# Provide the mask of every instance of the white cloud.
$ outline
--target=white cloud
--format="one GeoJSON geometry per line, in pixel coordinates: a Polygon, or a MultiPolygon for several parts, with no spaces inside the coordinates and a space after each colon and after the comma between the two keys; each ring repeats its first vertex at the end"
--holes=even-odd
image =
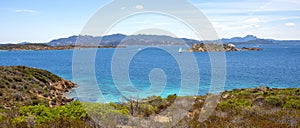
{"type": "Polygon", "coordinates": [[[289,22],[290,23],[285,23],[285,26],[291,27],[297,25],[295,23],[289,22]]]}
{"type": "Polygon", "coordinates": [[[215,26],[213,27],[217,29],[228,30],[229,28],[230,27],[224,24],[220,24],[219,22],[212,22],[212,25],[215,26]]]}
{"type": "Polygon", "coordinates": [[[296,19],[300,19],[300,16],[293,16],[289,17],[282,17],[278,19],[280,20],[287,20],[296,19]]]}
{"type": "Polygon", "coordinates": [[[258,18],[250,18],[252,19],[248,19],[243,22],[245,23],[249,23],[253,24],[256,23],[260,23],[262,21],[258,18]]]}
{"type": "Polygon", "coordinates": [[[140,10],[144,8],[144,6],[142,5],[137,5],[136,4],[135,9],[140,10]]]}
{"type": "Polygon", "coordinates": [[[158,23],[154,23],[153,25],[158,26],[171,25],[173,24],[169,22],[168,23],[166,22],[156,22],[158,23]]]}
{"type": "Polygon", "coordinates": [[[29,9],[19,9],[14,11],[17,13],[25,13],[34,15],[40,13],[38,11],[29,9]]]}
{"type": "Polygon", "coordinates": [[[213,14],[239,14],[243,13],[247,14],[264,13],[276,12],[289,11],[300,11],[300,7],[299,9],[300,4],[299,0],[288,0],[290,1],[282,0],[250,0],[248,1],[235,1],[227,2],[229,1],[215,2],[201,2],[194,4],[200,9],[204,12],[206,13],[213,14]]]}

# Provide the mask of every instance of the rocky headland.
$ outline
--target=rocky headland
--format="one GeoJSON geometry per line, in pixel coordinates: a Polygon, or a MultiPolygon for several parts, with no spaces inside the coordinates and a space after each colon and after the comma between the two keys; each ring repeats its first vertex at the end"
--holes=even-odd
{"type": "Polygon", "coordinates": [[[64,96],[64,93],[69,91],[77,85],[69,81],[65,80],[45,70],[44,70],[22,66],[0,66],[0,104],[1,104],[0,108],[17,108],[21,106],[28,105],[36,105],[41,103],[49,105],[50,107],[63,105],[74,100],[68,98],[64,96]]]}

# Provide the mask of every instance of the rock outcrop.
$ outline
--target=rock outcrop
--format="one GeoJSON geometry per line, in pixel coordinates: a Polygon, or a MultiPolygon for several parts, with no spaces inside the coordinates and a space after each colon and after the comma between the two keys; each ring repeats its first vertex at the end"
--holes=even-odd
{"type": "Polygon", "coordinates": [[[193,44],[191,48],[187,49],[188,52],[224,52],[235,51],[239,51],[239,49],[234,46],[236,45],[232,44],[206,44],[202,43],[200,44],[193,44]]]}
{"type": "Polygon", "coordinates": [[[259,48],[251,48],[243,47],[242,50],[247,51],[259,51],[263,49],[259,48]]]}
{"type": "Polygon", "coordinates": [[[244,47],[241,49],[237,48],[234,44],[206,44],[202,43],[200,44],[193,44],[190,49],[189,47],[187,50],[187,52],[224,52],[241,51],[259,51],[263,49],[259,48],[250,48],[244,47]]]}

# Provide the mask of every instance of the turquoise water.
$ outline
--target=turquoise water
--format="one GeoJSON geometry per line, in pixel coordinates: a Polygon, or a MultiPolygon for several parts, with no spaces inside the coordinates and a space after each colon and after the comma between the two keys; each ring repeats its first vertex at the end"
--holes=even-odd
{"type": "MultiPolygon", "coordinates": [[[[134,46],[123,49],[98,49],[95,60],[94,67],[96,83],[91,81],[94,79],[90,76],[81,73],[80,78],[74,78],[72,71],[73,50],[51,51],[0,51],[0,65],[4,66],[9,65],[22,65],[44,69],[49,71],[68,80],[72,80],[80,85],[78,90],[73,92],[71,95],[85,101],[98,101],[101,93],[106,102],[111,101],[117,102],[122,100],[122,96],[125,92],[141,98],[152,95],[157,95],[166,96],[170,94],[191,95],[202,95],[209,92],[211,86],[212,74],[211,62],[210,53],[177,53],[179,46],[167,46],[162,48],[154,47],[143,47],[134,46]],[[114,69],[120,70],[115,72],[118,76],[117,80],[111,75],[114,69]],[[117,65],[112,65],[112,58],[118,58],[117,65]],[[191,86],[182,87],[182,81],[186,81],[191,86]],[[117,51],[122,51],[118,57],[112,55],[117,51]],[[137,52],[131,57],[126,52],[137,52]],[[122,67],[122,63],[128,63],[129,67],[122,67]],[[122,71],[127,69],[129,73],[122,74],[122,71]],[[188,74],[182,74],[181,70],[185,70],[188,74]],[[130,57],[130,61],[121,59],[130,57]],[[195,64],[190,58],[195,57],[195,64]],[[195,83],[194,79],[198,79],[200,81],[195,83]],[[100,88],[96,90],[95,85],[100,88]],[[127,78],[131,81],[128,84],[127,78]],[[152,88],[150,79],[152,79],[152,88]],[[180,64],[178,61],[180,58],[180,64]]],[[[300,45],[260,45],[264,51],[249,51],[229,52],[225,53],[225,66],[226,76],[224,90],[230,90],[236,88],[250,88],[260,86],[267,86],[275,88],[279,88],[300,87],[300,45]]],[[[89,66],[87,62],[78,60],[81,65],[89,66]]],[[[92,49],[82,49],[87,51],[92,49]]]]}

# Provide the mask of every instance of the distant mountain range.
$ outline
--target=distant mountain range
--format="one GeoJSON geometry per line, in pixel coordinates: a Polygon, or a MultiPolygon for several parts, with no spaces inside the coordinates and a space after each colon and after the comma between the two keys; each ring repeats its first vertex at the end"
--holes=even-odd
{"type": "MultiPolygon", "coordinates": [[[[114,34],[112,35],[108,35],[103,37],[97,36],[82,35],[78,36],[72,36],[65,38],[63,38],[55,39],[49,42],[45,43],[46,44],[52,46],[58,46],[75,45],[75,44],[77,40],[77,44],[82,45],[99,45],[99,41],[101,40],[100,46],[101,45],[110,45],[108,46],[115,45],[178,45],[189,44],[189,45],[201,43],[213,43],[217,41],[201,41],[192,39],[182,38],[177,38],[169,36],[159,35],[142,35],[144,34],[136,35],[130,35],[130,36],[122,34],[114,34]]],[[[267,44],[290,43],[300,43],[300,41],[298,40],[289,41],[285,41],[269,39],[262,39],[252,35],[248,35],[244,37],[234,37],[229,39],[225,39],[225,38],[218,40],[224,43],[230,43],[238,45],[241,44],[267,44]]],[[[23,42],[20,44],[27,44],[30,42],[23,42]]]]}
{"type": "Polygon", "coordinates": [[[275,43],[274,41],[276,40],[268,39],[262,39],[255,37],[257,36],[250,35],[248,35],[244,37],[234,37],[230,39],[224,39],[224,38],[220,40],[224,43],[228,43],[239,44],[247,43],[248,44],[254,44],[252,43],[259,44],[266,44],[275,43]]]}
{"type": "Polygon", "coordinates": [[[73,36],[66,38],[62,38],[53,40],[47,43],[47,44],[52,46],[65,45],[74,45],[77,40],[77,44],[82,45],[99,45],[99,41],[101,40],[100,46],[101,45],[181,45],[185,43],[193,44],[194,43],[201,43],[201,41],[191,39],[181,38],[175,38],[170,36],[154,35],[131,35],[129,36],[121,34],[112,34],[114,35],[110,35],[102,37],[97,37],[85,35],[86,36],[73,36]]]}

